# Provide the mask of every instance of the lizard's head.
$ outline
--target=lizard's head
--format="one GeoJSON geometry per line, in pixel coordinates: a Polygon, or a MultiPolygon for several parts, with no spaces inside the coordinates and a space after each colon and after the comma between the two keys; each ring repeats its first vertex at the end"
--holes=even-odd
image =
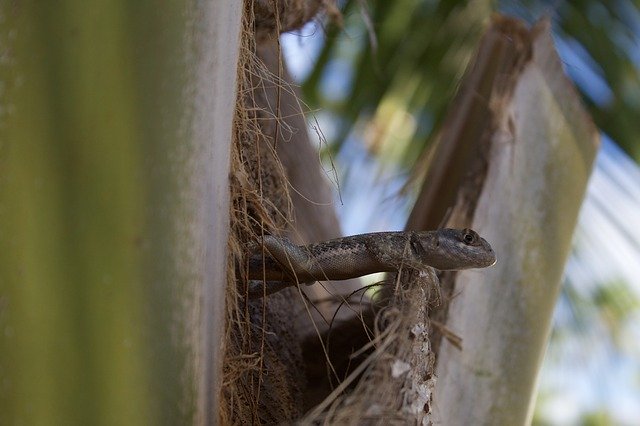
{"type": "Polygon", "coordinates": [[[430,265],[439,270],[457,270],[475,268],[482,268],[490,266],[496,263],[496,255],[488,242],[471,229],[466,228],[464,229],[440,229],[435,234],[436,237],[430,242],[432,250],[430,251],[429,260],[430,265]]]}

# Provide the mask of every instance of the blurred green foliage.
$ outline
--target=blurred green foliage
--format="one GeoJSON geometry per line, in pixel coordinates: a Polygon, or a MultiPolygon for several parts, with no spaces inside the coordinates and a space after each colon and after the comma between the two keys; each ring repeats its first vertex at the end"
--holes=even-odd
{"type": "Polygon", "coordinates": [[[640,122],[637,118],[640,112],[640,2],[633,0],[598,1],[594,0],[564,1],[541,1],[523,0],[510,7],[515,2],[501,1],[500,7],[530,21],[546,15],[551,17],[554,24],[554,31],[557,38],[569,44],[584,63],[576,68],[571,62],[565,63],[568,73],[576,82],[581,93],[597,126],[619,144],[636,162],[640,162],[640,122]],[[599,94],[593,92],[591,85],[596,78],[609,89],[599,94]],[[595,76],[586,79],[581,76],[584,72],[595,76]]]}
{"type": "Polygon", "coordinates": [[[415,0],[367,2],[367,9],[360,1],[348,1],[344,6],[345,28],[331,28],[314,69],[303,85],[305,99],[313,106],[319,106],[339,117],[339,129],[334,148],[338,149],[357,121],[367,125],[366,144],[385,161],[398,161],[409,166],[424,149],[436,123],[441,121],[459,80],[474,49],[491,9],[489,1],[455,2],[431,2],[415,0]],[[335,71],[351,69],[347,93],[327,93],[322,80],[336,77],[335,71]]]}
{"type": "Polygon", "coordinates": [[[608,2],[588,0],[574,2],[560,1],[475,1],[383,0],[361,1],[349,0],[343,3],[344,28],[330,27],[314,68],[303,85],[305,98],[312,108],[320,107],[335,118],[338,126],[337,137],[329,142],[337,151],[354,127],[372,152],[380,154],[381,161],[395,161],[409,168],[433,140],[445,114],[447,107],[482,32],[492,13],[502,12],[520,17],[532,23],[546,16],[552,19],[554,32],[558,40],[570,45],[580,58],[580,64],[566,63],[567,70],[574,79],[597,125],[625,149],[636,161],[640,161],[640,119],[640,73],[638,69],[640,18],[638,1],[618,0],[608,2]],[[325,82],[338,75],[349,80],[344,89],[328,91],[325,82]],[[599,94],[594,91],[594,79],[598,79],[599,94]]]}

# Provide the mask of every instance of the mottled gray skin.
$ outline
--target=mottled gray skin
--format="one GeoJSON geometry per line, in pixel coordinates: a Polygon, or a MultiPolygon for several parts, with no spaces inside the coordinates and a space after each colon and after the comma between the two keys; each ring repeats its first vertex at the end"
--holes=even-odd
{"type": "Polygon", "coordinates": [[[272,236],[265,236],[263,242],[264,254],[260,247],[251,256],[249,262],[249,280],[281,281],[278,290],[294,283],[309,283],[326,280],[344,280],[378,272],[394,272],[403,267],[420,270],[432,267],[441,270],[456,270],[487,267],[496,263],[496,256],[489,243],[471,229],[442,229],[435,231],[384,232],[356,235],[303,246],[298,246],[285,239],[272,236]]]}

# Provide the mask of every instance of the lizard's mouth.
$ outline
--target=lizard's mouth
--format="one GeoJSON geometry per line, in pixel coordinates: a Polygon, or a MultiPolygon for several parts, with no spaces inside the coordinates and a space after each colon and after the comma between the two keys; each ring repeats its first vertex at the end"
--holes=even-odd
{"type": "Polygon", "coordinates": [[[489,267],[495,265],[497,262],[497,257],[494,251],[491,247],[487,242],[483,240],[484,244],[485,254],[484,264],[479,267],[489,267]]]}
{"type": "Polygon", "coordinates": [[[497,257],[496,257],[494,252],[492,250],[491,254],[493,255],[491,260],[487,263],[487,267],[495,265],[497,262],[497,257]]]}

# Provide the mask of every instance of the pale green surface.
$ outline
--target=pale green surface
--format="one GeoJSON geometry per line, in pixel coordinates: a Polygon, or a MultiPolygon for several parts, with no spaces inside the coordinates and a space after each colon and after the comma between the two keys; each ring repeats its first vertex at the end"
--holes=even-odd
{"type": "Polygon", "coordinates": [[[448,424],[518,425],[531,423],[538,373],[547,344],[554,309],[578,214],[599,142],[597,132],[563,74],[549,34],[546,27],[535,39],[533,60],[517,78],[515,92],[504,108],[506,118],[494,135],[487,175],[472,225],[492,244],[498,258],[497,265],[485,270],[460,272],[456,282],[456,295],[449,308],[447,326],[462,337],[462,352],[444,341],[439,354],[436,411],[436,420],[448,424]]]}
{"type": "Polygon", "coordinates": [[[182,2],[71,1],[56,2],[3,2],[0,7],[0,84],[0,376],[0,424],[100,424],[135,425],[188,422],[194,409],[188,378],[184,376],[186,346],[172,320],[179,315],[180,302],[177,269],[171,261],[174,219],[184,213],[177,201],[176,187],[181,163],[175,154],[186,136],[178,128],[185,111],[180,91],[188,78],[182,45],[186,26],[182,2]]]}

